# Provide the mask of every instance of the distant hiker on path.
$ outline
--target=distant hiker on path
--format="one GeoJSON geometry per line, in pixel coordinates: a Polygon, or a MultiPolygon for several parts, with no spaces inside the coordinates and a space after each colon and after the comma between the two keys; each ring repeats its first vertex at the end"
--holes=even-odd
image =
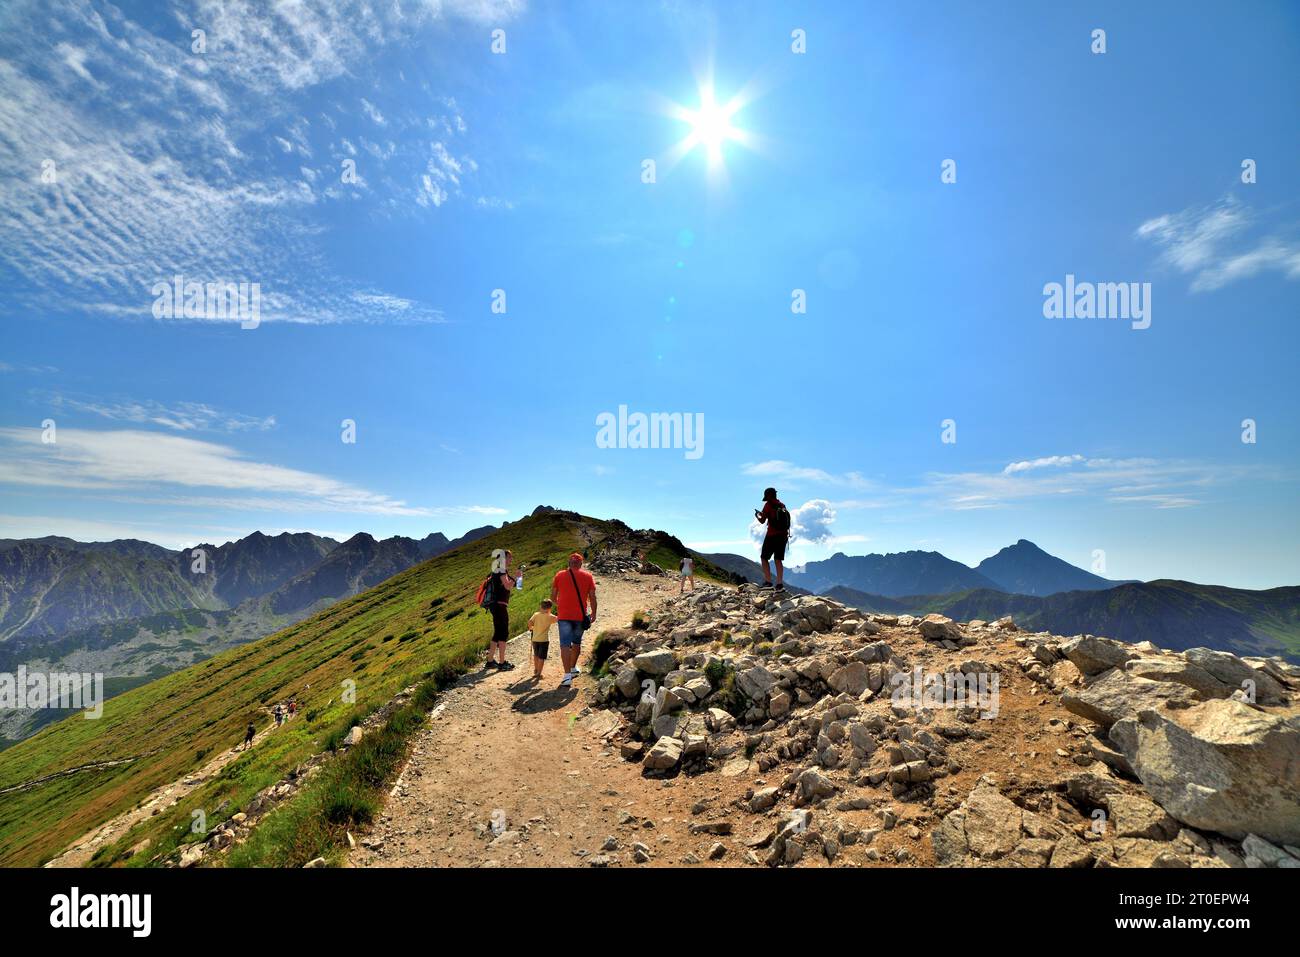
{"type": "Polygon", "coordinates": [[[256,735],[256,728],[254,723],[250,722],[246,730],[246,734],[243,745],[243,749],[246,750],[250,748],[256,735]]]}
{"type": "Polygon", "coordinates": [[[769,487],[763,493],[764,505],[762,510],[755,510],[756,519],[762,524],[766,524],[767,528],[760,555],[764,579],[762,588],[773,588],[769,560],[774,558],[776,567],[775,590],[783,590],[783,564],[791,526],[791,517],[787,507],[778,499],[776,489],[769,487]]]}
{"type": "Polygon", "coordinates": [[[493,632],[488,651],[488,659],[484,669],[513,670],[514,666],[506,660],[506,651],[509,638],[509,618],[508,605],[515,582],[516,573],[513,569],[513,553],[509,550],[494,550],[492,571],[479,593],[480,604],[489,611],[493,624],[493,632]]]}
{"type": "Polygon", "coordinates": [[[557,573],[553,581],[551,592],[551,600],[555,607],[558,620],[561,658],[565,671],[561,686],[569,686],[578,672],[577,663],[584,631],[592,626],[597,613],[596,585],[593,576],[582,568],[583,556],[577,552],[570,554],[567,568],[557,573]]]}
{"type": "Polygon", "coordinates": [[[285,716],[283,707],[278,702],[273,711],[276,725],[278,727],[282,726],[285,716]]]}
{"type": "Polygon", "coordinates": [[[548,656],[550,627],[559,619],[552,613],[553,603],[550,599],[544,599],[541,603],[540,609],[531,616],[528,623],[530,631],[533,650],[534,680],[541,680],[545,662],[548,656]]]}
{"type": "Polygon", "coordinates": [[[684,593],[686,582],[690,582],[692,591],[695,591],[694,568],[693,558],[688,555],[682,558],[680,570],[681,578],[681,587],[678,594],[684,593]]]}

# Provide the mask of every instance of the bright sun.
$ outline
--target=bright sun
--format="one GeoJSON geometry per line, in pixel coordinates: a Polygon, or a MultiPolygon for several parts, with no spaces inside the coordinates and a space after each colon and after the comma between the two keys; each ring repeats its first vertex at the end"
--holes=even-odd
{"type": "Polygon", "coordinates": [[[689,132],[676,146],[672,152],[672,160],[680,159],[698,146],[704,148],[710,169],[720,172],[723,165],[724,145],[729,142],[736,142],[751,146],[749,134],[733,125],[733,117],[746,104],[743,95],[738,94],[725,103],[718,102],[711,82],[703,82],[699,89],[699,106],[693,109],[677,104],[670,104],[668,113],[689,126],[689,132]]]}
{"type": "Polygon", "coordinates": [[[697,111],[689,111],[689,121],[692,127],[692,136],[709,151],[710,158],[720,158],[721,149],[724,142],[738,137],[738,132],[731,125],[730,119],[735,110],[734,103],[724,106],[716,103],[712,88],[707,87],[701,90],[701,105],[697,111]]]}

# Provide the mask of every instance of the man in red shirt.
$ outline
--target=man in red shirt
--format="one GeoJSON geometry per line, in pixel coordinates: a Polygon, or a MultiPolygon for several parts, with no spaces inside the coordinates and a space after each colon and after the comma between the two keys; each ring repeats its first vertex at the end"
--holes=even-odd
{"type": "Polygon", "coordinates": [[[787,507],[778,499],[776,489],[769,487],[763,492],[764,506],[761,511],[755,510],[756,519],[767,528],[760,555],[764,579],[763,588],[773,588],[768,560],[775,559],[776,579],[775,589],[779,591],[783,590],[783,564],[791,526],[791,517],[787,507]]]}
{"type": "Polygon", "coordinates": [[[578,672],[577,663],[584,631],[593,624],[597,613],[596,585],[593,576],[582,568],[583,556],[577,552],[570,554],[567,568],[557,573],[552,583],[551,598],[558,621],[561,658],[565,671],[561,686],[569,686],[578,672]]]}

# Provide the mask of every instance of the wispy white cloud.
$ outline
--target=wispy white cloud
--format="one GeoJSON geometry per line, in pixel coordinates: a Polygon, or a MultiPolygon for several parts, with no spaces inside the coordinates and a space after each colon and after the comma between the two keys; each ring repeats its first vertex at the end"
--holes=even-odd
{"type": "Polygon", "coordinates": [[[743,475],[795,485],[805,483],[837,485],[864,488],[870,487],[870,483],[858,472],[850,472],[836,475],[820,468],[801,466],[785,460],[768,460],[760,462],[743,464],[741,471],[743,475]]]}
{"type": "MultiPolygon", "coordinates": [[[[204,29],[207,49],[196,54],[170,30],[156,34],[116,7],[87,0],[16,0],[7,7],[0,48],[0,165],[10,173],[0,179],[0,260],[15,276],[8,298],[18,308],[77,309],[112,317],[150,317],[152,285],[179,273],[200,281],[258,282],[262,285],[264,322],[421,321],[437,311],[416,306],[397,316],[378,301],[353,299],[354,282],[329,263],[313,213],[321,202],[353,200],[370,189],[363,176],[347,190],[339,186],[337,168],[324,178],[335,183],[319,191],[301,161],[313,156],[312,122],[304,115],[284,119],[310,88],[342,76],[389,44],[408,43],[437,21],[506,22],[523,6],[510,0],[400,0],[378,5],[361,0],[302,0],[283,6],[242,0],[202,0],[171,12],[184,30],[204,29]],[[266,159],[266,143],[276,156],[295,160],[287,168],[266,159]],[[53,56],[32,37],[48,37],[53,56]]],[[[402,208],[411,209],[416,189],[407,178],[402,208]]],[[[391,158],[394,144],[377,143],[371,154],[391,158]]],[[[452,100],[450,130],[466,128],[452,100]]],[[[321,131],[331,136],[335,121],[321,113],[321,131]]],[[[372,120],[394,124],[367,100],[372,120]]],[[[463,171],[473,162],[463,155],[456,161],[463,171]]]]}
{"type": "MultiPolygon", "coordinates": [[[[144,498],[122,499],[189,507],[249,508],[285,511],[324,511],[393,516],[429,516],[437,513],[324,475],[252,460],[234,447],[188,437],[143,430],[96,431],[64,428],[56,430],[56,442],[44,443],[41,429],[0,427],[0,484],[50,489],[69,488],[106,493],[144,494],[144,498]],[[225,496],[192,490],[225,490],[225,496]]],[[[465,506],[466,511],[497,514],[491,506],[465,506]]]]}
{"type": "Polygon", "coordinates": [[[1064,496],[1087,496],[1114,504],[1147,505],[1164,508],[1203,505],[1207,489],[1249,477],[1261,478],[1261,469],[1251,466],[1214,464],[1194,461],[1147,458],[1091,458],[1076,454],[1041,458],[1012,463],[996,472],[929,473],[920,487],[910,490],[910,494],[945,509],[960,510],[1003,508],[1018,503],[1064,496]]]}
{"type": "Polygon", "coordinates": [[[1183,274],[1192,275],[1191,291],[1209,291],[1269,271],[1277,271],[1289,279],[1300,279],[1300,241],[1278,235],[1260,236],[1256,215],[1253,210],[1229,196],[1212,205],[1166,214],[1146,220],[1136,230],[1136,237],[1153,242],[1161,248],[1160,260],[1183,274]]]}
{"type": "Polygon", "coordinates": [[[54,373],[59,371],[56,367],[45,365],[16,364],[4,361],[0,361],[0,374],[9,373],[29,374],[40,375],[54,373]]]}
{"type": "Polygon", "coordinates": [[[384,116],[369,100],[362,98],[361,102],[363,110],[372,122],[380,126],[386,126],[388,122],[384,116]]]}
{"type": "Polygon", "coordinates": [[[66,411],[90,413],[110,420],[161,426],[177,431],[232,432],[264,431],[275,428],[275,416],[257,417],[217,409],[207,404],[195,402],[178,402],[170,405],[150,400],[118,399],[101,400],[63,393],[48,393],[40,396],[39,400],[47,405],[52,415],[59,415],[66,411]]]}

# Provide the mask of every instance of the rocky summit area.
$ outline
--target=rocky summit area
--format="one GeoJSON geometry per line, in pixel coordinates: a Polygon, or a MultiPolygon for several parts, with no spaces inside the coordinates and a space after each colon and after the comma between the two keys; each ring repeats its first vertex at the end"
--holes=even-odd
{"type": "Polygon", "coordinates": [[[991,622],[864,613],[820,596],[792,596],[744,584],[737,590],[702,583],[696,591],[669,598],[632,628],[603,632],[593,660],[598,681],[590,710],[612,751],[667,787],[698,790],[701,799],[690,831],[716,839],[707,856],[770,866],[863,865],[1078,867],[1300,867],[1300,668],[1279,658],[1245,658],[1197,647],[1180,653],[1088,635],[1069,637],[1020,631],[1010,617],[991,622]]]}

